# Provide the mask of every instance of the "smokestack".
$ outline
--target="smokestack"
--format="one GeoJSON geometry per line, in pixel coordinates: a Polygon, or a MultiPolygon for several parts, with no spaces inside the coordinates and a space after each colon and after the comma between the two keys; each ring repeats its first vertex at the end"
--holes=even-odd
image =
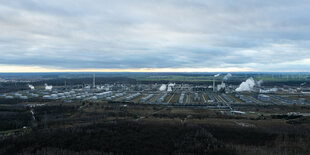
{"type": "Polygon", "coordinates": [[[221,76],[219,75],[221,74],[216,74],[215,76],[214,74],[213,83],[213,92],[215,92],[216,91],[215,86],[215,77],[221,76]]]}
{"type": "Polygon", "coordinates": [[[215,78],[213,78],[213,92],[215,92],[215,78]]]}
{"type": "Polygon", "coordinates": [[[95,81],[95,72],[93,75],[93,88],[96,88],[95,81]]]}

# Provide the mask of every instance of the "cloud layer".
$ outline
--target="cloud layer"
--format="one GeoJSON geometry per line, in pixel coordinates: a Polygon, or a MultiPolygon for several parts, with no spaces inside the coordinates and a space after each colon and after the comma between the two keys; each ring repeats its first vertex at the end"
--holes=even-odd
{"type": "Polygon", "coordinates": [[[12,1],[0,0],[0,65],[35,66],[68,70],[103,69],[128,69],[151,68],[249,68],[253,71],[307,71],[310,67],[310,6],[307,0],[292,1],[288,0],[259,1],[251,0],[238,0],[234,1],[224,0],[149,0],[145,1],[139,0],[93,0],[89,1],[83,0],[16,0],[12,1]]]}

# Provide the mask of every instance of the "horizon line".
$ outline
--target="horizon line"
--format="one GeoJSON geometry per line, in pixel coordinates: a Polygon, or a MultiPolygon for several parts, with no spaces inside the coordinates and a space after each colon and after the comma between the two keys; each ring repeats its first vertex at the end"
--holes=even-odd
{"type": "Polygon", "coordinates": [[[254,70],[254,69],[247,67],[196,67],[170,68],[124,68],[95,68],[77,69],[73,69],[57,68],[53,67],[31,66],[25,66],[5,65],[0,65],[0,73],[96,73],[150,73],[221,73],[236,72],[234,73],[248,72],[259,73],[257,72],[274,73],[279,73],[283,72],[290,73],[307,73],[310,71],[298,70],[293,70],[263,71],[254,70]]]}

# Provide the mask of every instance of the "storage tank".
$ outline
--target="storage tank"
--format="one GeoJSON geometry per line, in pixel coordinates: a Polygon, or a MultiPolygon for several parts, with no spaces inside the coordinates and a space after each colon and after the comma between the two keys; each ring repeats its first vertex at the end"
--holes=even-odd
{"type": "Polygon", "coordinates": [[[25,100],[29,98],[26,96],[20,96],[20,100],[21,99],[25,100]]]}
{"type": "Polygon", "coordinates": [[[160,103],[164,101],[168,94],[166,93],[160,97],[157,101],[160,103]]]}
{"type": "Polygon", "coordinates": [[[40,96],[37,94],[32,94],[32,97],[36,97],[36,98],[40,96]]]}
{"type": "Polygon", "coordinates": [[[141,99],[141,102],[145,103],[145,102],[154,96],[153,94],[149,94],[149,95],[141,99]]]}
{"type": "Polygon", "coordinates": [[[183,91],[179,99],[179,103],[182,104],[184,99],[185,93],[184,95],[183,91]]]}
{"type": "Polygon", "coordinates": [[[52,97],[49,95],[45,95],[44,94],[43,99],[50,99],[52,97]]]}
{"type": "Polygon", "coordinates": [[[11,96],[5,96],[5,99],[13,99],[15,97],[11,96]]]}

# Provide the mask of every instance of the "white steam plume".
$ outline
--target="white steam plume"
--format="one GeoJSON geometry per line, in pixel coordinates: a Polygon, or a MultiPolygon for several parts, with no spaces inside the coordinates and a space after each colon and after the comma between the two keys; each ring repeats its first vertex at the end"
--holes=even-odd
{"type": "Polygon", "coordinates": [[[32,85],[28,84],[28,86],[31,90],[35,90],[35,87],[32,85]]]}
{"type": "Polygon", "coordinates": [[[48,86],[46,83],[45,85],[45,90],[50,90],[48,91],[52,90],[53,86],[51,85],[52,86],[48,86]]]}
{"type": "Polygon", "coordinates": [[[257,80],[257,86],[259,86],[259,87],[263,84],[263,80],[259,80],[258,82],[257,80]]]}
{"type": "Polygon", "coordinates": [[[240,85],[236,90],[237,92],[246,91],[252,91],[255,85],[255,81],[251,76],[250,78],[246,80],[246,81],[241,83],[240,85]]]}
{"type": "Polygon", "coordinates": [[[223,80],[225,81],[229,79],[232,75],[233,74],[229,73],[228,74],[224,76],[223,80]]]}
{"type": "Polygon", "coordinates": [[[216,74],[216,75],[213,76],[216,77],[220,76],[220,74],[216,74]]]}
{"type": "Polygon", "coordinates": [[[159,87],[159,91],[166,91],[167,87],[167,85],[166,84],[162,84],[160,88],[159,87]]]}

